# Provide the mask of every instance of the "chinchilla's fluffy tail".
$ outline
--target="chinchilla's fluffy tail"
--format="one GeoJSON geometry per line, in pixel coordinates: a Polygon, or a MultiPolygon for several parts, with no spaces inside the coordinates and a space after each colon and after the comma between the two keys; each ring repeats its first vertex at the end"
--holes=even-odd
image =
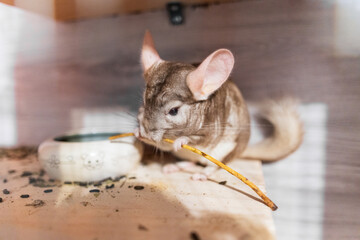
{"type": "Polygon", "coordinates": [[[253,145],[249,145],[241,155],[241,158],[248,159],[256,159],[268,162],[279,160],[286,157],[297,149],[302,142],[303,134],[303,126],[296,110],[297,101],[291,98],[284,98],[279,100],[273,100],[264,102],[258,105],[258,114],[263,119],[272,125],[272,132],[262,141],[253,145]]]}

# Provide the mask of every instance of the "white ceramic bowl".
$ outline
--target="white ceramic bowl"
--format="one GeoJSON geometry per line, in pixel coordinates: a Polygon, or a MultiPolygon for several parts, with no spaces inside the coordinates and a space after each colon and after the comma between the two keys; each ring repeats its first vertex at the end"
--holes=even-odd
{"type": "Polygon", "coordinates": [[[127,137],[116,140],[116,142],[112,142],[107,138],[118,133],[90,133],[86,134],[82,133],[75,135],[66,135],[47,140],[40,145],[38,151],[39,160],[43,167],[50,177],[56,179],[64,181],[81,181],[85,182],[94,181],[98,181],[110,177],[114,178],[126,174],[138,165],[142,157],[143,149],[142,144],[134,137],[127,137]]]}

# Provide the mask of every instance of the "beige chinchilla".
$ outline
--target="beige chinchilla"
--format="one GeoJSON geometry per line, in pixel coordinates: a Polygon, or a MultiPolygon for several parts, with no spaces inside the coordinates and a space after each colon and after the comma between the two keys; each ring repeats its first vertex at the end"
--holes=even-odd
{"type": "Polygon", "coordinates": [[[265,161],[274,161],[283,158],[296,150],[301,143],[303,133],[302,124],[295,109],[295,105],[293,99],[285,99],[278,101],[266,101],[260,108],[260,114],[274,126],[273,134],[261,142],[252,146],[248,146],[250,134],[250,119],[246,103],[240,91],[229,77],[234,65],[234,56],[228,49],[219,49],[212,53],[202,62],[198,65],[166,61],[161,59],[155,48],[151,33],[147,31],[144,38],[141,56],[141,60],[146,86],[143,97],[143,106],[140,107],[138,116],[139,126],[135,131],[135,136],[150,139],[149,143],[165,151],[171,151],[178,157],[186,161],[165,165],[163,169],[165,173],[191,168],[196,161],[206,165],[202,172],[192,176],[194,180],[204,180],[216,170],[216,166],[207,160],[196,154],[181,148],[182,144],[188,144],[203,151],[220,161],[226,162],[238,157],[249,159],[257,159],[265,161]],[[164,138],[174,139],[175,143],[171,145],[160,141],[164,138]]]}

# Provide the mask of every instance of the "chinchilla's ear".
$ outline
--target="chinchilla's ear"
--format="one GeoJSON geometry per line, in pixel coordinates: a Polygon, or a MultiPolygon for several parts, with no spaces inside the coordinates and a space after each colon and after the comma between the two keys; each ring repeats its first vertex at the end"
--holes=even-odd
{"type": "Polygon", "coordinates": [[[156,63],[158,63],[162,61],[155,47],[152,36],[150,32],[151,31],[146,30],[144,38],[143,43],[141,54],[141,61],[143,72],[145,72],[152,66],[156,63]]]}
{"type": "Polygon", "coordinates": [[[233,68],[234,64],[234,59],[233,55],[229,50],[225,49],[219,49],[207,57],[199,66],[199,67],[188,75],[186,80],[187,84],[193,95],[196,100],[205,100],[214,92],[221,87],[223,83],[227,80],[233,68]]]}

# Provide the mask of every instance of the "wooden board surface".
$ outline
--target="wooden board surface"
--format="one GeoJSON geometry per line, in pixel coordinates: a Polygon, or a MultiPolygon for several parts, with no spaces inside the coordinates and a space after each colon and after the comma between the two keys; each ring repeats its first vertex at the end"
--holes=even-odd
{"type": "MultiPolygon", "coordinates": [[[[100,1],[96,0],[0,0],[0,3],[4,3],[10,5],[29,11],[59,20],[63,21],[97,17],[128,13],[136,13],[159,9],[165,9],[167,3],[172,2],[168,0],[154,0],[150,1],[146,0],[104,0],[100,1]]],[[[202,5],[225,2],[233,2],[237,0],[182,0],[181,3],[185,5],[202,5]]]]}
{"type": "MultiPolygon", "coordinates": [[[[0,160],[0,197],[4,200],[0,205],[0,239],[198,239],[241,239],[274,239],[274,227],[270,209],[261,202],[255,193],[245,185],[234,177],[223,170],[219,170],[213,177],[211,181],[200,182],[190,180],[191,174],[182,172],[166,175],[161,172],[161,165],[154,162],[141,166],[124,178],[114,183],[114,188],[106,189],[106,183],[99,187],[83,187],[71,184],[52,183],[60,186],[42,188],[29,183],[29,177],[37,178],[40,171],[40,166],[35,157],[30,157],[24,160],[0,160]],[[29,206],[37,200],[42,200],[45,204],[41,206],[29,206]],[[24,171],[34,172],[32,176],[21,177],[24,171]],[[100,189],[100,194],[89,193],[89,189],[100,189]],[[19,198],[23,194],[30,194],[28,199],[19,198]],[[43,193],[48,188],[54,189],[52,193],[43,193]],[[143,190],[136,190],[134,186],[144,186],[143,190]],[[11,194],[4,194],[2,189],[7,189],[11,194]],[[227,181],[226,185],[219,184],[220,181],[227,181]],[[13,174],[10,170],[17,170],[13,174]]],[[[260,162],[236,160],[229,165],[242,173],[264,190],[264,182],[260,162]]],[[[42,179],[48,180],[45,174],[42,179]]]]}

